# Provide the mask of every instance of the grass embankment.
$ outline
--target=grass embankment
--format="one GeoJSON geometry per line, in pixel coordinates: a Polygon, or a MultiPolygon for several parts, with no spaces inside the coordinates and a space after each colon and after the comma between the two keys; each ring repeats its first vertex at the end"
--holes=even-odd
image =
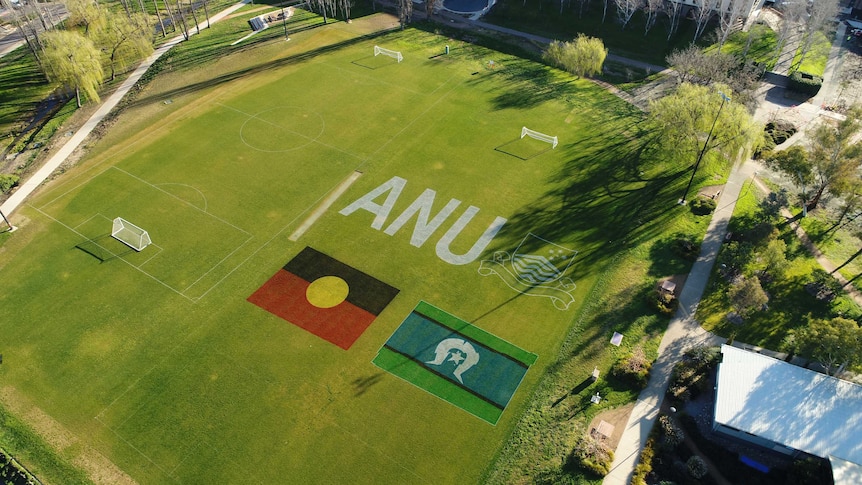
{"type": "Polygon", "coordinates": [[[29,426],[8,411],[4,406],[0,405],[0,447],[17,459],[32,473],[44,483],[52,483],[73,485],[78,484],[88,484],[92,483],[83,472],[74,466],[67,458],[63,457],[29,426]]]}

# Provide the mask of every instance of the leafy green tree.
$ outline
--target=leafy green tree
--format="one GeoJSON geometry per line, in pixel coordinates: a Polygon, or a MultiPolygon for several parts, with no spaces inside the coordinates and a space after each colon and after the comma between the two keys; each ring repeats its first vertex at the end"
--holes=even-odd
{"type": "Polygon", "coordinates": [[[570,42],[553,41],[543,53],[543,58],[548,62],[578,77],[591,76],[600,73],[608,52],[601,39],[594,38],[579,34],[575,40],[570,42]]]}
{"type": "Polygon", "coordinates": [[[78,107],[81,107],[81,90],[90,100],[99,101],[98,87],[102,82],[104,75],[100,59],[100,53],[95,44],[81,33],[74,31],[53,30],[45,33],[43,37],[45,48],[43,59],[43,67],[51,81],[64,86],[75,91],[78,107]]]}
{"type": "Polygon", "coordinates": [[[93,37],[96,43],[107,54],[107,63],[110,70],[110,80],[114,80],[118,69],[123,69],[130,63],[140,60],[153,52],[153,45],[150,39],[150,30],[144,15],[136,13],[129,16],[109,10],[103,10],[104,22],[99,24],[93,33],[93,37]]]}
{"type": "Polygon", "coordinates": [[[792,334],[791,347],[799,353],[815,359],[824,366],[831,375],[837,375],[849,366],[862,362],[862,330],[856,321],[840,317],[836,317],[829,320],[823,319],[812,319],[807,326],[795,330],[792,334]]]}
{"type": "Polygon", "coordinates": [[[787,269],[789,264],[786,258],[786,243],[780,239],[772,239],[765,249],[760,255],[760,260],[763,265],[763,272],[768,274],[775,278],[782,279],[787,269]]]}
{"type": "Polygon", "coordinates": [[[695,163],[702,149],[704,157],[717,150],[723,151],[728,158],[734,158],[744,149],[749,149],[759,145],[763,138],[763,130],[752,118],[744,107],[738,103],[724,100],[720,94],[730,95],[731,91],[724,85],[715,83],[712,87],[682,83],[674,93],[651,102],[649,112],[658,148],[667,156],[679,161],[695,163]]]}
{"type": "Polygon", "coordinates": [[[84,35],[88,37],[91,27],[94,28],[105,23],[104,12],[94,0],[65,0],[65,4],[69,12],[68,26],[82,26],[84,29],[84,35]]]}
{"type": "Polygon", "coordinates": [[[809,137],[809,158],[811,165],[811,174],[815,184],[815,193],[808,205],[808,210],[815,210],[822,196],[827,190],[834,195],[839,196],[849,189],[854,178],[858,177],[858,169],[862,160],[862,144],[854,142],[862,129],[862,109],[857,106],[848,111],[845,119],[836,124],[822,123],[817,126],[809,137]]]}
{"type": "Polygon", "coordinates": [[[799,145],[793,145],[783,150],[766,152],[762,156],[765,163],[768,167],[779,171],[791,178],[800,190],[800,195],[804,203],[807,203],[807,197],[806,188],[812,186],[814,183],[813,167],[811,163],[807,149],[799,145]]]}
{"type": "Polygon", "coordinates": [[[728,291],[728,295],[732,306],[737,313],[742,316],[746,316],[759,309],[768,302],[768,297],[762,288],[759,279],[755,277],[749,277],[743,279],[740,283],[732,285],[728,291]]]}

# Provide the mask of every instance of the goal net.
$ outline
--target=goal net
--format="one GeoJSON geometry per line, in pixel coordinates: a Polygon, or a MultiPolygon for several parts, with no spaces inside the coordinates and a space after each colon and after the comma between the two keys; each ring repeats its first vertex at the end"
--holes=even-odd
{"type": "Polygon", "coordinates": [[[117,216],[113,221],[111,236],[137,251],[141,251],[148,245],[152,243],[149,235],[147,231],[117,216]]]}
{"type": "Polygon", "coordinates": [[[522,129],[520,138],[525,138],[523,137],[528,136],[534,139],[547,142],[552,144],[552,148],[556,148],[559,139],[555,136],[551,136],[523,127],[522,129]]]}
{"type": "Polygon", "coordinates": [[[375,57],[381,54],[394,58],[400,63],[403,59],[401,52],[387,49],[378,46],[374,46],[374,55],[375,57]]]}

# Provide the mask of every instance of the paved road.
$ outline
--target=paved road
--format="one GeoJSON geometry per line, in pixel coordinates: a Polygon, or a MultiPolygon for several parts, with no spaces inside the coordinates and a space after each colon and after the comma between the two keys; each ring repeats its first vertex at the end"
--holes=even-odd
{"type": "MultiPolygon", "coordinates": [[[[6,35],[0,37],[0,57],[4,56],[25,44],[25,42],[18,29],[14,29],[6,35]]],[[[65,5],[61,3],[56,3],[52,4],[38,4],[46,11],[46,20],[52,21],[56,24],[66,19],[69,15],[65,5]]],[[[43,27],[38,19],[34,19],[29,24],[39,32],[44,31],[43,27]]],[[[6,11],[1,11],[0,16],[12,23],[12,12],[6,11]]]]}
{"type": "MultiPolygon", "coordinates": [[[[97,110],[71,138],[45,164],[16,190],[0,207],[0,211],[7,216],[15,211],[24,200],[44,182],[87,137],[98,124],[107,116],[154,62],[172,48],[184,40],[183,35],[179,35],[157,49],[153,54],[143,61],[121,85],[102,104],[97,110]]],[[[252,0],[244,0],[214,15],[210,19],[211,24],[217,22],[252,0]]],[[[206,23],[202,22],[198,27],[202,29],[206,28],[206,23]]],[[[194,30],[190,29],[189,35],[194,35],[194,30]]]]}

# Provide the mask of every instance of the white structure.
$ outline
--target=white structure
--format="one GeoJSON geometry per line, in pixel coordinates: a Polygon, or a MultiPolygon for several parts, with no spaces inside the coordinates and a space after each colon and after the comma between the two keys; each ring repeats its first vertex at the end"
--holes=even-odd
{"type": "Polygon", "coordinates": [[[799,451],[831,460],[836,485],[847,483],[859,484],[862,476],[862,386],[813,371],[763,355],[727,345],[721,347],[722,359],[718,369],[715,412],[713,428],[717,431],[787,454],[795,454],[799,451]]]}
{"type": "Polygon", "coordinates": [[[532,130],[531,130],[526,127],[522,127],[520,138],[522,139],[526,136],[542,141],[544,141],[552,144],[552,148],[556,148],[558,141],[557,136],[552,136],[548,135],[532,130]]]}
{"type": "Polygon", "coordinates": [[[137,251],[141,251],[147,246],[152,243],[151,239],[147,231],[117,216],[113,221],[111,236],[127,245],[137,251]]]}
{"type": "Polygon", "coordinates": [[[400,63],[403,59],[401,52],[383,48],[378,46],[374,46],[374,55],[375,57],[381,54],[394,58],[400,63]]]}

